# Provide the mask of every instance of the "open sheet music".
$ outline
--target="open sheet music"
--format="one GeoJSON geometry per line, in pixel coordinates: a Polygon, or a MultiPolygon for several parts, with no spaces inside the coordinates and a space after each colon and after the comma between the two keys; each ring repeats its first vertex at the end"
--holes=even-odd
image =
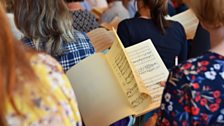
{"type": "Polygon", "coordinates": [[[121,19],[120,18],[116,16],[113,20],[109,23],[104,22],[99,25],[109,30],[113,30],[113,28],[116,30],[118,26],[118,25],[121,21],[121,19]]]}
{"type": "Polygon", "coordinates": [[[168,75],[168,71],[157,53],[155,48],[152,44],[151,40],[147,40],[139,44],[130,47],[125,49],[119,39],[116,33],[114,32],[116,37],[110,50],[107,54],[97,53],[83,60],[79,63],[71,68],[67,73],[68,76],[71,82],[76,94],[79,107],[81,113],[86,126],[107,126],[129,115],[133,115],[137,116],[143,114],[159,107],[161,99],[163,88],[159,84],[160,81],[166,80],[168,75]]]}
{"type": "Polygon", "coordinates": [[[115,35],[114,35],[113,31],[109,31],[104,28],[98,28],[96,29],[95,29],[87,33],[87,34],[91,41],[96,51],[97,52],[101,52],[105,50],[106,49],[110,48],[115,39],[115,35]]]}
{"type": "Polygon", "coordinates": [[[189,9],[185,11],[172,17],[166,18],[172,20],[177,21],[182,24],[185,30],[187,37],[187,39],[193,39],[195,35],[197,27],[199,23],[199,21],[192,10],[190,9],[189,9]]]}

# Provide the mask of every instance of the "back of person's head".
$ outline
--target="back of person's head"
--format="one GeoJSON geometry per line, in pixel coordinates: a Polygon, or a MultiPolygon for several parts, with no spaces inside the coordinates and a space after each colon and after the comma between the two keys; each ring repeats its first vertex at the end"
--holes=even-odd
{"type": "Polygon", "coordinates": [[[24,35],[32,40],[37,50],[41,50],[46,52],[50,54],[55,57],[63,54],[65,50],[64,50],[63,46],[64,42],[69,42],[73,39],[73,35],[72,18],[66,5],[64,1],[65,0],[15,0],[15,7],[14,11],[15,17],[15,22],[17,26],[24,35]]]}
{"type": "Polygon", "coordinates": [[[209,25],[209,27],[211,27],[216,28],[221,26],[224,25],[224,0],[185,0],[190,6],[193,10],[198,18],[199,18],[200,22],[204,25],[209,25]]]}
{"type": "Polygon", "coordinates": [[[182,0],[175,0],[174,2],[178,5],[184,4],[184,1],[182,0]]]}
{"type": "Polygon", "coordinates": [[[6,124],[6,118],[5,114],[6,110],[5,104],[6,98],[13,105],[12,107],[16,110],[18,114],[20,114],[18,110],[14,105],[15,105],[15,100],[13,97],[14,93],[16,93],[18,89],[22,88],[25,81],[26,82],[33,82],[35,79],[35,77],[29,63],[28,59],[28,55],[25,55],[25,53],[28,54],[28,50],[25,49],[15,38],[10,30],[11,30],[4,11],[0,3],[0,22],[1,20],[0,27],[1,27],[0,34],[0,86],[0,97],[1,101],[0,108],[0,124],[1,126],[5,126],[6,124]],[[22,75],[22,77],[20,76],[18,75],[22,75]]]}
{"type": "Polygon", "coordinates": [[[154,22],[160,29],[163,33],[165,32],[165,28],[168,27],[168,23],[169,24],[167,20],[165,19],[165,15],[166,16],[168,12],[167,11],[167,0],[136,0],[138,1],[142,1],[145,7],[148,7],[150,10],[151,17],[154,22]]]}

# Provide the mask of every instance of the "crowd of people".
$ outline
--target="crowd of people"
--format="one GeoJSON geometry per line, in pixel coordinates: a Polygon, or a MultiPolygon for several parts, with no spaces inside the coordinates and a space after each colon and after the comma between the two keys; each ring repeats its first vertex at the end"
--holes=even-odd
{"type": "Polygon", "coordinates": [[[0,107],[0,126],[81,126],[85,124],[79,111],[75,93],[65,72],[77,64],[82,60],[94,54],[95,50],[93,45],[87,34],[89,32],[95,29],[100,28],[102,23],[110,23],[116,18],[120,19],[117,29],[117,33],[124,47],[129,47],[150,38],[165,65],[170,72],[169,79],[165,80],[165,85],[160,85],[165,87],[160,108],[149,112],[137,118],[131,116],[121,119],[110,126],[175,126],[224,125],[224,83],[224,0],[106,0],[0,0],[0,95],[1,102],[0,107]],[[194,39],[187,40],[184,28],[179,22],[169,20],[165,17],[175,15],[191,8],[200,21],[194,39]],[[97,8],[103,9],[102,15],[99,18],[90,11],[97,8]],[[174,64],[178,56],[178,65],[174,64]]]}

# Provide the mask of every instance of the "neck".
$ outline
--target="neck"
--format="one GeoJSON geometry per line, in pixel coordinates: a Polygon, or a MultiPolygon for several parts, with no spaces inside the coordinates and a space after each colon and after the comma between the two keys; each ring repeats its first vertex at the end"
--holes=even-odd
{"type": "Polygon", "coordinates": [[[212,51],[221,55],[224,56],[224,26],[221,27],[216,29],[209,30],[210,34],[211,44],[211,51],[212,51]]]}
{"type": "Polygon", "coordinates": [[[150,10],[149,8],[141,7],[143,8],[139,9],[139,13],[141,16],[140,17],[142,18],[151,19],[151,15],[150,10]]]}
{"type": "Polygon", "coordinates": [[[82,7],[80,2],[70,2],[72,3],[68,3],[67,5],[70,11],[83,10],[85,9],[82,7]]]}

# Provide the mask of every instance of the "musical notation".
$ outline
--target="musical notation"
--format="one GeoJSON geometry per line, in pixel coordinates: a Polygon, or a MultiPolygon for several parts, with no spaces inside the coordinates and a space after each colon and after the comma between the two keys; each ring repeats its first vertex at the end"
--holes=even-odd
{"type": "Polygon", "coordinates": [[[147,97],[145,96],[143,97],[144,94],[143,94],[140,92],[139,91],[135,76],[134,75],[126,56],[124,52],[124,51],[118,41],[116,45],[114,41],[114,44],[111,49],[109,53],[107,54],[108,58],[110,61],[111,66],[115,74],[120,82],[121,86],[129,101],[133,108],[137,107],[136,108],[140,106],[144,102],[147,97]]]}

